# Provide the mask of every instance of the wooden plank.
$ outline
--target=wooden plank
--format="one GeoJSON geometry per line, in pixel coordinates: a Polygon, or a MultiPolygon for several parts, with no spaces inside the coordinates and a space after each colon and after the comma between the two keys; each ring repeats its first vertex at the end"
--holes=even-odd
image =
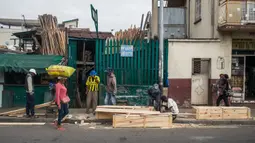
{"type": "MultiPolygon", "coordinates": [[[[21,108],[21,109],[14,110],[6,112],[0,113],[0,116],[12,114],[12,115],[22,113],[23,113],[27,110],[25,108],[21,108]]],[[[35,110],[36,109],[47,107],[53,104],[51,103],[53,102],[48,102],[46,103],[40,104],[35,106],[35,110]]]]}
{"type": "Polygon", "coordinates": [[[146,107],[147,106],[114,106],[104,105],[102,106],[97,106],[97,108],[102,108],[117,109],[129,109],[138,110],[153,111],[154,108],[150,106],[146,107]]]}
{"type": "Polygon", "coordinates": [[[99,119],[97,120],[101,119],[108,120],[113,119],[113,117],[114,113],[110,113],[100,112],[96,112],[96,119],[99,119]]]}
{"type": "Polygon", "coordinates": [[[221,107],[217,107],[201,106],[194,106],[193,109],[195,110],[196,114],[196,119],[203,120],[218,119],[216,120],[221,119],[222,119],[222,111],[221,107]]]}
{"type": "Polygon", "coordinates": [[[168,128],[172,126],[172,118],[171,114],[152,115],[147,115],[143,116],[137,115],[132,115],[128,116],[124,115],[120,115],[116,114],[118,115],[113,115],[113,127],[116,128],[168,128]]]}
{"type": "Polygon", "coordinates": [[[247,107],[222,107],[223,115],[223,119],[250,119],[250,109],[247,107]]]}
{"type": "Polygon", "coordinates": [[[124,109],[113,109],[101,108],[97,108],[96,111],[97,112],[113,113],[114,113],[118,114],[116,113],[131,114],[160,114],[160,112],[158,111],[148,111],[138,110],[124,109]]]}

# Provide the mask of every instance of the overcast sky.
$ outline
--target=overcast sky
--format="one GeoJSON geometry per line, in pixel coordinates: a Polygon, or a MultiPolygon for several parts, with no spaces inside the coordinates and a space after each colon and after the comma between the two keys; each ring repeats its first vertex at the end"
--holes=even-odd
{"type": "Polygon", "coordinates": [[[1,0],[0,9],[0,18],[22,18],[23,13],[27,19],[34,19],[38,17],[38,15],[47,13],[57,16],[59,22],[70,19],[79,18],[79,26],[83,28],[89,28],[94,30],[94,26],[93,22],[91,18],[90,9],[90,4],[93,4],[96,9],[98,9],[99,15],[99,31],[109,31],[112,29],[116,30],[123,29],[127,29],[132,24],[140,25],[141,17],[142,14],[146,14],[149,11],[151,11],[151,0],[71,0],[12,0],[1,0]]]}

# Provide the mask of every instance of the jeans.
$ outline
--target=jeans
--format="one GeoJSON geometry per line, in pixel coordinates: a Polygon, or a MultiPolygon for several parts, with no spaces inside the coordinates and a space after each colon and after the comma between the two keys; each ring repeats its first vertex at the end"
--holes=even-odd
{"type": "Polygon", "coordinates": [[[61,109],[58,109],[58,125],[61,125],[61,122],[64,117],[69,113],[68,106],[68,104],[62,103],[61,104],[61,109]]]}
{"type": "Polygon", "coordinates": [[[104,101],[105,105],[116,105],[116,98],[114,94],[110,93],[107,93],[106,91],[106,95],[104,101]],[[110,102],[111,100],[111,104],[110,102]]]}
{"type": "Polygon", "coordinates": [[[35,102],[34,95],[33,94],[31,95],[30,93],[26,93],[26,115],[28,116],[32,115],[30,116],[34,116],[35,114],[34,110],[35,102]]]}

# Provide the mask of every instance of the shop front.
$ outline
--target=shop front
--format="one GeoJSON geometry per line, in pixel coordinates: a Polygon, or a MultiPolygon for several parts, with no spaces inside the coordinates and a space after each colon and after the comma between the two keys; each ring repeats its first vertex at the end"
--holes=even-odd
{"type": "Polygon", "coordinates": [[[0,77],[0,88],[1,96],[0,100],[3,108],[16,107],[21,107],[25,106],[26,100],[26,95],[24,86],[25,82],[25,78],[26,74],[30,68],[34,68],[38,74],[34,77],[35,93],[36,98],[35,99],[35,103],[38,104],[44,103],[45,97],[47,96],[47,92],[49,92],[49,86],[48,88],[49,83],[52,79],[44,69],[53,64],[57,64],[61,61],[62,57],[60,56],[37,55],[15,54],[0,54],[0,75],[2,74],[2,78],[0,77]]]}
{"type": "Polygon", "coordinates": [[[255,40],[251,39],[233,39],[232,60],[232,70],[231,85],[234,92],[232,100],[232,103],[255,103],[255,40]]]}

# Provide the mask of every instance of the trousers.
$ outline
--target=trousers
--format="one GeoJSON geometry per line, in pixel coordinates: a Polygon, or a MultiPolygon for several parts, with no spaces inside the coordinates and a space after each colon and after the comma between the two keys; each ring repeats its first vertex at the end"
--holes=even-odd
{"type": "Polygon", "coordinates": [[[98,101],[98,92],[96,91],[89,91],[87,95],[86,102],[86,107],[87,105],[86,112],[88,113],[91,106],[92,103],[92,105],[93,112],[95,112],[98,101]]]}
{"type": "Polygon", "coordinates": [[[29,116],[34,116],[35,115],[34,108],[35,104],[35,100],[34,95],[29,94],[31,93],[26,93],[26,115],[29,116]]]}
{"type": "Polygon", "coordinates": [[[225,106],[229,106],[229,104],[228,97],[225,95],[219,95],[219,97],[217,99],[217,104],[216,102],[217,106],[219,106],[221,101],[224,100],[225,106]]]}
{"type": "Polygon", "coordinates": [[[107,93],[106,91],[106,95],[104,100],[104,104],[107,105],[116,105],[116,98],[114,94],[110,93],[107,93]],[[110,103],[110,101],[111,101],[111,102],[110,103]]]}
{"type": "Polygon", "coordinates": [[[62,119],[69,113],[68,106],[69,105],[65,103],[61,103],[61,109],[58,109],[58,124],[60,127],[62,119]]]}

